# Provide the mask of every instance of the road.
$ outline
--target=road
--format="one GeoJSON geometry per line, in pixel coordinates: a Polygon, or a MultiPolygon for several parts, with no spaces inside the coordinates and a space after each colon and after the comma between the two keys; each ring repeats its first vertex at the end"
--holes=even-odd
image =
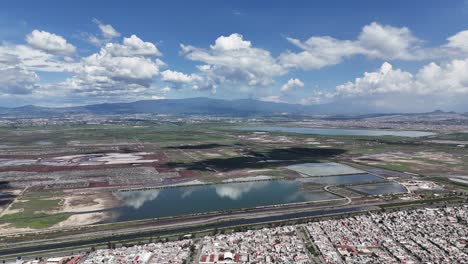
{"type": "Polygon", "coordinates": [[[363,205],[355,205],[349,204],[346,198],[346,202],[340,205],[304,203],[279,206],[255,208],[232,212],[219,212],[201,215],[196,215],[157,220],[153,219],[138,221],[120,223],[117,227],[118,230],[112,229],[96,231],[86,230],[85,228],[78,234],[71,234],[62,230],[58,237],[52,233],[47,233],[48,239],[19,238],[23,240],[18,242],[17,238],[10,238],[10,240],[0,244],[0,256],[15,254],[21,254],[43,250],[58,249],[69,247],[86,247],[93,244],[131,240],[147,237],[154,237],[178,234],[184,234],[211,229],[227,228],[242,225],[251,225],[279,221],[284,221],[301,218],[309,218],[333,215],[338,215],[380,209],[376,206],[389,203],[384,201],[377,201],[363,205]],[[120,228],[126,224],[132,227],[124,228],[120,228]]]}
{"type": "Polygon", "coordinates": [[[65,234],[59,238],[43,240],[36,240],[14,243],[3,243],[0,247],[0,256],[11,254],[20,254],[26,252],[32,252],[42,250],[90,245],[96,243],[105,243],[110,240],[115,241],[134,239],[141,237],[156,236],[183,233],[187,233],[214,228],[222,228],[239,225],[252,224],[298,218],[319,216],[369,210],[374,207],[368,206],[339,206],[331,209],[330,206],[321,208],[316,206],[311,211],[310,204],[302,205],[302,209],[297,208],[282,210],[279,208],[261,213],[252,212],[245,214],[217,216],[206,219],[198,219],[194,221],[188,217],[182,222],[160,225],[155,222],[151,225],[147,226],[120,230],[110,230],[81,234],[77,236],[69,236],[65,234]],[[172,229],[168,230],[169,226],[172,229]]]}
{"type": "Polygon", "coordinates": [[[331,187],[335,187],[334,186],[336,187],[336,185],[328,185],[323,188],[325,191],[335,195],[339,197],[342,197],[348,201],[343,205],[346,205],[351,204],[352,200],[350,197],[346,196],[345,196],[342,194],[337,193],[328,189],[331,187]]]}

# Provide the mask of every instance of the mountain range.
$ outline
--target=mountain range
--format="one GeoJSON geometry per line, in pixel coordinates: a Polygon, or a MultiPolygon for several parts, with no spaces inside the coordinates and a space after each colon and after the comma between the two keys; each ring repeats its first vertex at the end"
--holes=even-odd
{"type": "MultiPolygon", "coordinates": [[[[12,108],[0,107],[0,116],[55,116],[75,114],[138,114],[142,113],[153,114],[188,115],[214,115],[237,116],[270,115],[292,114],[305,115],[332,115],[345,117],[352,115],[365,114],[365,116],[381,115],[377,109],[355,109],[351,112],[347,112],[333,104],[313,105],[306,105],[259,101],[254,99],[247,99],[227,100],[202,97],[197,98],[175,99],[144,100],[126,103],[105,103],[80,106],[51,108],[29,105],[12,108]]],[[[427,114],[440,114],[455,113],[438,110],[427,114]]]]}

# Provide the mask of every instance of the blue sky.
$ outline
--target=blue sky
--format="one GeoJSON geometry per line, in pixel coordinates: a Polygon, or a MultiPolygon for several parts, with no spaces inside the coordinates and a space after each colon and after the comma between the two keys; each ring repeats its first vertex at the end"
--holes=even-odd
{"type": "Polygon", "coordinates": [[[384,111],[424,111],[438,109],[468,111],[468,1],[267,1],[210,1],[6,1],[0,2],[0,106],[15,106],[30,104],[49,106],[63,106],[107,102],[133,101],[143,99],[180,98],[203,96],[228,99],[249,98],[272,101],[307,104],[333,103],[345,110],[350,107],[380,108],[384,111]]]}

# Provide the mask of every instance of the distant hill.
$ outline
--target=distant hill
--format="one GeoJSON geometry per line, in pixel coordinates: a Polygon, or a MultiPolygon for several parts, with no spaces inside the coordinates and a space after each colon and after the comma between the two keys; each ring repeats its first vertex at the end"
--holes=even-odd
{"type": "MultiPolygon", "coordinates": [[[[133,114],[142,113],[161,114],[184,115],[191,115],[195,114],[208,115],[242,116],[263,115],[295,114],[314,115],[334,115],[339,119],[345,119],[351,116],[355,117],[360,113],[372,113],[360,116],[364,118],[393,115],[403,115],[401,114],[378,114],[377,109],[365,109],[368,111],[363,111],[345,112],[348,110],[333,104],[317,105],[306,105],[282,103],[268,102],[251,99],[228,100],[199,97],[198,98],[176,99],[147,100],[125,103],[108,103],[71,107],[53,108],[41,107],[30,105],[13,108],[0,108],[0,116],[55,116],[73,114],[133,114]]],[[[454,112],[444,112],[440,110],[422,114],[432,115],[451,114],[454,112]]]]}
{"type": "Polygon", "coordinates": [[[165,114],[202,114],[223,115],[246,116],[258,114],[280,114],[284,113],[295,114],[313,114],[316,106],[307,106],[294,104],[267,102],[251,99],[227,100],[198,97],[200,98],[177,99],[145,100],[127,103],[105,103],[74,107],[52,108],[40,107],[31,105],[13,108],[0,108],[0,115],[10,115],[14,114],[23,115],[50,115],[73,114],[85,113],[94,114],[131,114],[142,113],[165,114]]]}
{"type": "Polygon", "coordinates": [[[247,115],[263,113],[279,113],[283,112],[294,113],[305,113],[311,112],[305,107],[300,105],[265,102],[251,99],[231,100],[226,100],[206,98],[190,98],[188,99],[174,99],[152,100],[139,101],[130,103],[102,104],[85,106],[82,108],[94,113],[150,113],[173,114],[198,114],[241,115],[247,115]]]}

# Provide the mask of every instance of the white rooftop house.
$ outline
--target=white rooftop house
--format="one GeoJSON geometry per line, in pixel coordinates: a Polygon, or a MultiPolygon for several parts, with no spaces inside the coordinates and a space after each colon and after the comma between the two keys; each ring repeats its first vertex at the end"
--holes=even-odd
{"type": "Polygon", "coordinates": [[[61,257],[56,257],[54,258],[48,258],[47,260],[47,264],[61,264],[63,258],[61,257]]]}

